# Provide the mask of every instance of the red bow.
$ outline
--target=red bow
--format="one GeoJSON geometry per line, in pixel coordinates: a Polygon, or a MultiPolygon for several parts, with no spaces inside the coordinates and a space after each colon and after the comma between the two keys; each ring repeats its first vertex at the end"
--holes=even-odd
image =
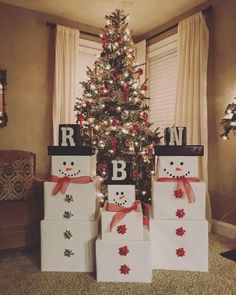
{"type": "Polygon", "coordinates": [[[67,177],[60,178],[60,177],[52,175],[50,179],[51,182],[57,182],[56,186],[54,187],[53,192],[52,194],[55,195],[59,192],[60,192],[63,194],[65,194],[66,191],[70,182],[74,183],[85,184],[92,182],[92,180],[90,176],[82,176],[73,178],[67,177]]]}
{"type": "Polygon", "coordinates": [[[110,226],[110,232],[111,232],[113,227],[127,215],[127,213],[128,213],[134,210],[137,211],[139,206],[140,206],[140,201],[136,200],[137,201],[134,201],[131,207],[125,207],[111,203],[108,203],[107,206],[107,210],[110,211],[117,212],[113,217],[110,226]]]}
{"type": "Polygon", "coordinates": [[[187,197],[190,204],[195,202],[195,195],[194,193],[190,182],[200,182],[200,178],[196,177],[177,178],[174,178],[162,177],[157,179],[158,182],[177,182],[177,190],[182,190],[187,197]]]}

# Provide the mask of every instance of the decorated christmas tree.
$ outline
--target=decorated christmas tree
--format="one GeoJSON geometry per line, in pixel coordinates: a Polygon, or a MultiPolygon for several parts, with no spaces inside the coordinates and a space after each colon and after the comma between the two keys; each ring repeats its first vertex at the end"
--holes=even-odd
{"type": "Polygon", "coordinates": [[[121,10],[117,10],[110,15],[105,17],[106,24],[101,34],[103,50],[98,58],[95,62],[93,69],[88,68],[87,73],[88,78],[86,82],[82,82],[83,94],[81,98],[78,98],[75,107],[77,114],[77,122],[81,125],[83,144],[90,144],[98,150],[98,161],[97,172],[105,181],[109,176],[110,171],[109,166],[112,159],[120,159],[132,164],[132,177],[135,182],[136,188],[136,198],[146,202],[150,202],[151,178],[154,169],[153,146],[159,143],[160,139],[158,131],[158,127],[155,131],[150,130],[151,125],[148,118],[148,113],[149,109],[148,102],[146,81],[141,84],[140,77],[143,73],[142,69],[135,61],[135,48],[127,22],[127,17],[121,10]]]}

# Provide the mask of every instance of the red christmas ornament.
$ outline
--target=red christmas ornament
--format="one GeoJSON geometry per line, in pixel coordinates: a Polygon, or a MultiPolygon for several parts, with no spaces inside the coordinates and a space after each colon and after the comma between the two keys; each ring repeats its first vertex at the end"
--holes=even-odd
{"type": "Polygon", "coordinates": [[[174,193],[175,197],[180,199],[184,197],[184,192],[180,189],[178,189],[174,191],[174,193]]]}
{"type": "Polygon", "coordinates": [[[123,44],[123,39],[120,37],[119,36],[116,40],[116,41],[119,45],[123,44]]]}
{"type": "Polygon", "coordinates": [[[186,231],[183,227],[180,227],[176,229],[176,235],[179,236],[183,236],[184,235],[186,231]]]}
{"type": "Polygon", "coordinates": [[[126,225],[124,224],[125,225],[121,225],[117,226],[117,231],[118,233],[123,235],[124,234],[126,233],[127,229],[126,225]]]}
{"type": "Polygon", "coordinates": [[[119,271],[120,269],[120,273],[122,274],[126,274],[124,275],[129,274],[130,270],[130,268],[125,264],[123,265],[121,265],[119,271]]]}
{"type": "Polygon", "coordinates": [[[182,218],[187,214],[185,212],[184,209],[177,209],[176,214],[177,217],[182,218]]]}
{"type": "Polygon", "coordinates": [[[80,122],[78,123],[81,125],[82,125],[84,118],[85,117],[81,114],[77,114],[77,118],[76,123],[80,122]]]}
{"type": "Polygon", "coordinates": [[[135,179],[139,179],[141,175],[138,170],[134,170],[133,173],[133,178],[135,179]]]}
{"type": "Polygon", "coordinates": [[[98,168],[103,171],[107,171],[109,167],[109,164],[108,163],[103,161],[104,162],[102,162],[98,164],[98,168]]]}
{"type": "Polygon", "coordinates": [[[137,124],[133,124],[130,129],[130,131],[134,133],[138,131],[139,130],[139,126],[137,124]]]}
{"type": "Polygon", "coordinates": [[[153,148],[150,147],[146,149],[146,154],[151,155],[155,154],[154,153],[154,152],[153,148]]]}
{"type": "Polygon", "coordinates": [[[111,137],[110,140],[110,144],[114,147],[116,147],[118,143],[118,141],[116,137],[111,137]]]}
{"type": "Polygon", "coordinates": [[[120,74],[118,73],[120,72],[114,71],[113,70],[112,75],[115,79],[118,79],[120,74]]]}
{"type": "Polygon", "coordinates": [[[107,45],[107,40],[108,42],[107,36],[104,36],[103,34],[102,40],[102,44],[104,49],[107,45]]]}
{"type": "Polygon", "coordinates": [[[124,92],[125,99],[127,100],[129,97],[129,91],[130,87],[129,84],[126,83],[123,88],[124,92]]]}
{"type": "Polygon", "coordinates": [[[143,70],[140,68],[135,72],[139,75],[142,75],[143,74],[143,70]]]}
{"type": "Polygon", "coordinates": [[[145,85],[143,85],[141,89],[145,91],[147,91],[147,86],[145,85]]]}
{"type": "Polygon", "coordinates": [[[185,256],[185,252],[186,253],[184,249],[185,248],[180,248],[176,249],[176,254],[178,257],[182,257],[185,256]]]}
{"type": "Polygon", "coordinates": [[[129,252],[129,250],[127,246],[122,246],[124,247],[120,247],[119,250],[119,254],[122,256],[127,256],[127,255],[129,252]]]}
{"type": "Polygon", "coordinates": [[[119,120],[115,119],[113,119],[110,124],[112,124],[110,125],[114,127],[118,126],[119,122],[119,120]]]}
{"type": "Polygon", "coordinates": [[[142,112],[140,115],[140,117],[146,124],[148,120],[148,114],[146,112],[142,112]]]}

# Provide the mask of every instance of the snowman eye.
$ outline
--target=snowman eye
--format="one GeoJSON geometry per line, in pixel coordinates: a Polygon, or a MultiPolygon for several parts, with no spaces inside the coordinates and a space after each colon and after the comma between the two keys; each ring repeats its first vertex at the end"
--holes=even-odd
{"type": "Polygon", "coordinates": [[[63,165],[66,165],[66,162],[64,160],[63,165]]]}
{"type": "Polygon", "coordinates": [[[124,195],[123,191],[122,193],[121,191],[121,195],[124,195]]]}
{"type": "Polygon", "coordinates": [[[183,165],[185,163],[181,162],[180,161],[180,165],[183,165]]]}
{"type": "Polygon", "coordinates": [[[119,195],[119,192],[116,192],[116,195],[119,195]]]}
{"type": "Polygon", "coordinates": [[[74,162],[71,162],[72,167],[74,164],[74,162]]]}
{"type": "Polygon", "coordinates": [[[171,160],[170,165],[173,165],[175,163],[172,161],[171,160]]]}

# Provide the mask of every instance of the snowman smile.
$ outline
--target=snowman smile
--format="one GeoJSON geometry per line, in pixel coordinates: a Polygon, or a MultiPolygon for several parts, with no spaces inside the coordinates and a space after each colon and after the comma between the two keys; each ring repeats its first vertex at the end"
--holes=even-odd
{"type": "Polygon", "coordinates": [[[79,175],[81,171],[79,170],[75,172],[74,173],[72,168],[66,168],[64,171],[60,169],[59,168],[59,172],[62,176],[73,177],[77,176],[79,175]]]}

